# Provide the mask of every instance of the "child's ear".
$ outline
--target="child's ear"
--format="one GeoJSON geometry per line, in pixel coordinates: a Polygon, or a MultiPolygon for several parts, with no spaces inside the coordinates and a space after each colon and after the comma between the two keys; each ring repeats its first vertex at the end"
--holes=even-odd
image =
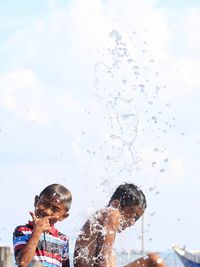
{"type": "Polygon", "coordinates": [[[39,196],[37,194],[35,197],[34,204],[34,206],[35,208],[39,199],[39,196]]]}
{"type": "Polygon", "coordinates": [[[115,208],[120,208],[120,204],[119,200],[116,199],[112,201],[112,206],[115,208]]]}

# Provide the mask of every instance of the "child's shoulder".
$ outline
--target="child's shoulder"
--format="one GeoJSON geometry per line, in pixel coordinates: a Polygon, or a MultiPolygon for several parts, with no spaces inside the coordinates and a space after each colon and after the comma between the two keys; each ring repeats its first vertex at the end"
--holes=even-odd
{"type": "Polygon", "coordinates": [[[69,241],[69,237],[65,234],[59,231],[58,232],[58,237],[62,240],[68,242],[69,241]]]}
{"type": "Polygon", "coordinates": [[[15,227],[14,232],[14,233],[17,232],[24,232],[22,233],[27,232],[28,232],[32,231],[33,227],[34,226],[30,223],[27,224],[19,225],[15,227]]]}
{"type": "Polygon", "coordinates": [[[101,218],[101,220],[105,226],[108,225],[112,226],[117,228],[119,225],[121,221],[121,214],[119,210],[115,208],[111,207],[107,207],[102,209],[97,212],[99,218],[101,218]]]}
{"type": "Polygon", "coordinates": [[[121,216],[119,209],[111,207],[107,207],[105,208],[104,208],[100,210],[99,209],[99,213],[103,216],[108,217],[106,216],[117,217],[121,216]]]}

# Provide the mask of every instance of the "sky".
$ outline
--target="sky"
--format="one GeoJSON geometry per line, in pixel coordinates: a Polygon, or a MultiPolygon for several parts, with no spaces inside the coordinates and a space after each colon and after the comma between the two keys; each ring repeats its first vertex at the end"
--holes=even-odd
{"type": "MultiPolygon", "coordinates": [[[[33,210],[34,197],[46,186],[52,183],[62,183],[72,192],[73,200],[69,218],[57,226],[70,237],[72,251],[77,233],[86,219],[91,213],[107,204],[112,193],[118,185],[124,182],[133,182],[141,187],[147,198],[147,209],[144,216],[144,245],[146,250],[169,250],[173,244],[184,245],[189,249],[199,250],[199,235],[197,230],[200,222],[198,211],[198,198],[200,187],[199,147],[200,143],[199,122],[200,46],[200,5],[199,1],[133,0],[91,0],[57,1],[51,0],[19,1],[9,0],[0,3],[0,134],[0,161],[1,201],[0,246],[12,246],[12,232],[16,226],[27,222],[30,218],[29,211],[33,210]]],[[[117,250],[141,249],[141,220],[136,225],[117,236],[116,245],[117,250]]]]}

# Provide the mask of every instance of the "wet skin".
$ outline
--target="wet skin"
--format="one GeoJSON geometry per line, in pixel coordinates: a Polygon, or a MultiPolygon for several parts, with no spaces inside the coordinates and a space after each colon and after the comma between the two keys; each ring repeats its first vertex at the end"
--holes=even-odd
{"type": "Polygon", "coordinates": [[[133,225],[134,225],[137,220],[143,215],[144,211],[144,209],[142,207],[134,205],[130,205],[122,208],[120,210],[122,217],[121,225],[121,229],[118,230],[118,232],[120,232],[133,225]]]}
{"type": "Polygon", "coordinates": [[[89,267],[93,266],[104,267],[111,267],[115,266],[115,263],[112,250],[115,239],[116,233],[124,230],[134,224],[137,219],[143,214],[144,210],[140,206],[131,205],[121,208],[113,203],[113,206],[103,209],[99,211],[87,221],[83,227],[81,232],[76,242],[75,248],[74,259],[75,259],[74,266],[77,267],[89,267]]]}

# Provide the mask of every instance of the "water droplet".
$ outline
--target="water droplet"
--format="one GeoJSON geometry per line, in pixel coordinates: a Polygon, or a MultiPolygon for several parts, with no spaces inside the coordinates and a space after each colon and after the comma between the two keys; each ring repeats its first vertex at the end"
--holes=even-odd
{"type": "Polygon", "coordinates": [[[157,118],[154,116],[152,116],[152,119],[154,123],[157,123],[157,118]]]}
{"type": "Polygon", "coordinates": [[[140,84],[139,86],[141,91],[142,92],[146,91],[143,89],[145,88],[144,84],[140,84]]]}
{"type": "Polygon", "coordinates": [[[150,187],[149,190],[150,192],[154,191],[154,187],[150,187]]]}
{"type": "Polygon", "coordinates": [[[129,63],[133,63],[135,61],[132,59],[127,59],[128,64],[129,63]]]}
{"type": "Polygon", "coordinates": [[[136,65],[135,65],[130,69],[137,70],[140,68],[136,65]]]}
{"type": "Polygon", "coordinates": [[[152,162],[152,167],[155,167],[156,166],[156,162],[154,162],[156,161],[152,162]]]}

